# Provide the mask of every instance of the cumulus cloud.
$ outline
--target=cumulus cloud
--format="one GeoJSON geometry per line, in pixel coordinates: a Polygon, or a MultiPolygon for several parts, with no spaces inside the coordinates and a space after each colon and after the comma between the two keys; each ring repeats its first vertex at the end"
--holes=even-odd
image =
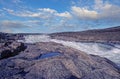
{"type": "Polygon", "coordinates": [[[120,11],[120,7],[113,5],[109,4],[105,4],[107,5],[103,5],[105,6],[101,8],[101,13],[99,13],[99,18],[103,18],[108,19],[106,18],[111,19],[113,19],[111,20],[115,19],[120,21],[120,16],[119,15],[120,11]]]}
{"type": "MultiPolygon", "coordinates": [[[[42,26],[42,28],[44,27],[48,29],[52,29],[51,31],[57,30],[58,31],[62,31],[66,30],[70,31],[75,30],[84,30],[93,28],[103,24],[104,25],[114,26],[114,24],[118,24],[120,21],[120,15],[119,17],[120,10],[120,6],[107,2],[110,0],[106,1],[100,0],[92,0],[94,1],[93,4],[90,4],[91,0],[86,0],[86,2],[82,1],[84,0],[79,0],[77,1],[71,0],[73,1],[71,6],[69,6],[68,10],[66,10],[62,12],[58,12],[57,10],[49,8],[37,8],[39,9],[32,8],[28,8],[28,6],[24,8],[24,6],[13,8],[5,7],[1,9],[0,10],[0,16],[6,15],[3,17],[7,18],[7,19],[12,17],[12,16],[19,19],[23,19],[24,23],[23,22],[19,24],[20,23],[12,22],[13,26],[22,26],[27,25],[32,27],[36,27],[40,29],[42,26]],[[76,4],[77,2],[81,5],[76,4]],[[21,24],[23,25],[20,25],[21,24]]],[[[21,3],[21,0],[12,0],[12,3],[17,3],[17,4],[21,3]]],[[[10,27],[10,23],[8,22],[3,22],[3,26],[7,26],[8,23],[10,27]]],[[[1,0],[1,1],[5,2],[2,0],[1,0]]]]}
{"type": "MultiPolygon", "coordinates": [[[[120,7],[116,5],[112,4],[111,4],[107,1],[99,0],[95,0],[94,3],[96,4],[92,5],[92,8],[89,4],[89,6],[77,6],[75,5],[76,3],[75,4],[74,2],[74,6],[71,6],[71,11],[67,11],[59,13],[57,10],[49,8],[41,8],[34,10],[33,11],[24,9],[22,10],[15,11],[11,9],[7,8],[3,8],[3,10],[7,11],[10,14],[15,16],[24,17],[37,18],[48,19],[50,18],[51,20],[51,17],[56,17],[67,18],[78,17],[79,19],[94,20],[99,19],[97,20],[103,19],[107,19],[105,20],[110,19],[108,20],[113,19],[115,19],[120,20],[120,16],[119,15],[120,11],[120,7]]],[[[21,0],[13,0],[13,2],[17,3],[21,2],[21,0]]],[[[81,3],[81,0],[78,2],[81,3]]]]}
{"type": "Polygon", "coordinates": [[[96,9],[99,13],[98,17],[99,16],[98,18],[103,19],[110,19],[108,20],[112,19],[111,20],[115,19],[120,20],[120,16],[119,15],[120,11],[120,7],[116,5],[111,4],[108,2],[103,2],[103,0],[95,0],[95,7],[94,5],[95,11],[96,9]]]}
{"type": "Polygon", "coordinates": [[[71,6],[73,7],[70,9],[72,9],[72,13],[78,17],[82,19],[96,19],[98,14],[97,12],[92,10],[88,10],[88,9],[75,6],[71,6]]]}
{"type": "Polygon", "coordinates": [[[116,5],[112,4],[108,3],[110,2],[104,1],[103,3],[103,0],[95,0],[95,4],[94,4],[93,8],[90,8],[90,6],[87,6],[87,9],[85,5],[85,7],[73,6],[72,5],[71,10],[74,16],[79,17],[77,18],[81,19],[92,20],[90,21],[94,20],[104,20],[115,21],[113,20],[117,21],[116,20],[120,22],[120,16],[119,15],[120,11],[120,7],[116,5]]]}
{"type": "Polygon", "coordinates": [[[56,13],[56,15],[62,17],[71,18],[72,17],[70,13],[66,11],[67,12],[60,13],[56,13]]]}
{"type": "Polygon", "coordinates": [[[38,10],[45,12],[52,13],[56,13],[57,11],[53,9],[47,8],[39,8],[38,10]]]}

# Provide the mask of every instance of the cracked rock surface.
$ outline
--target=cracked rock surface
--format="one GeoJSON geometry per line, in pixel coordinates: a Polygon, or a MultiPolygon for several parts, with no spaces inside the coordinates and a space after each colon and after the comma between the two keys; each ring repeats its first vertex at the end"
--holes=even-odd
{"type": "Polygon", "coordinates": [[[28,47],[17,55],[15,55],[15,56],[0,60],[0,79],[120,79],[120,71],[118,67],[112,62],[109,60],[108,59],[93,55],[89,55],[81,51],[55,43],[51,42],[39,42],[41,43],[31,44],[24,44],[28,47]],[[56,55],[54,55],[54,54],[55,53],[60,53],[56,55]],[[53,55],[51,57],[50,53],[52,53],[53,55]],[[43,56],[45,56],[44,58],[40,58],[43,56]]]}

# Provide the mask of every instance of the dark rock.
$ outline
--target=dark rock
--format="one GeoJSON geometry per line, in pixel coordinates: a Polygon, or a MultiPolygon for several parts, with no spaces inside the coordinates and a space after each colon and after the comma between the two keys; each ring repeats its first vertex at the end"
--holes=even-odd
{"type": "Polygon", "coordinates": [[[0,59],[7,58],[13,56],[12,54],[14,54],[10,51],[12,50],[3,50],[1,53],[1,57],[0,55],[1,58],[0,59]]]}
{"type": "Polygon", "coordinates": [[[71,74],[70,78],[67,79],[80,79],[76,77],[72,75],[71,74]]]}
{"type": "Polygon", "coordinates": [[[6,42],[0,49],[0,59],[2,59],[14,56],[19,54],[20,52],[25,50],[26,48],[26,47],[23,43],[13,42],[6,42]]]}
{"type": "Polygon", "coordinates": [[[4,46],[7,46],[11,44],[13,42],[7,41],[9,42],[5,42],[4,46]]]}

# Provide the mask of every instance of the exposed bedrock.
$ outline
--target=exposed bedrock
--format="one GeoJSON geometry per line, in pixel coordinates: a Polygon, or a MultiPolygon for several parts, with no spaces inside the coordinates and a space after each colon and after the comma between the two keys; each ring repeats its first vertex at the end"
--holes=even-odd
{"type": "Polygon", "coordinates": [[[0,59],[2,59],[14,56],[19,54],[20,52],[25,50],[26,49],[26,45],[25,47],[24,43],[12,42],[6,42],[4,43],[0,43],[0,59]]]}
{"type": "Polygon", "coordinates": [[[81,51],[55,43],[51,42],[43,42],[45,43],[29,44],[27,45],[27,49],[23,52],[22,52],[18,55],[5,59],[0,60],[0,79],[120,79],[120,72],[116,65],[112,62],[108,60],[108,59],[93,55],[89,55],[81,51]],[[52,53],[52,55],[50,54],[48,53],[52,53]],[[58,54],[55,54],[56,53],[58,54]],[[45,57],[42,57],[43,56],[45,57]]]}
{"type": "Polygon", "coordinates": [[[106,42],[110,43],[108,42],[112,43],[110,42],[115,43],[120,43],[120,34],[119,36],[120,32],[120,26],[116,26],[118,27],[114,27],[103,29],[96,29],[84,31],[72,32],[66,32],[54,33],[50,34],[51,37],[55,39],[58,39],[70,41],[74,41],[87,42],[106,42]]]}

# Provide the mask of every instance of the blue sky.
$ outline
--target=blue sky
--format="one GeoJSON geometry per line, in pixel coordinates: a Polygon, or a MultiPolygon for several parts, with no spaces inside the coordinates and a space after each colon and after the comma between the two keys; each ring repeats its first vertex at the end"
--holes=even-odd
{"type": "Polygon", "coordinates": [[[120,24],[120,0],[0,0],[0,32],[15,33],[49,33],[56,32],[75,31],[79,31],[91,29],[108,28],[108,27],[119,26],[120,24]]]}

